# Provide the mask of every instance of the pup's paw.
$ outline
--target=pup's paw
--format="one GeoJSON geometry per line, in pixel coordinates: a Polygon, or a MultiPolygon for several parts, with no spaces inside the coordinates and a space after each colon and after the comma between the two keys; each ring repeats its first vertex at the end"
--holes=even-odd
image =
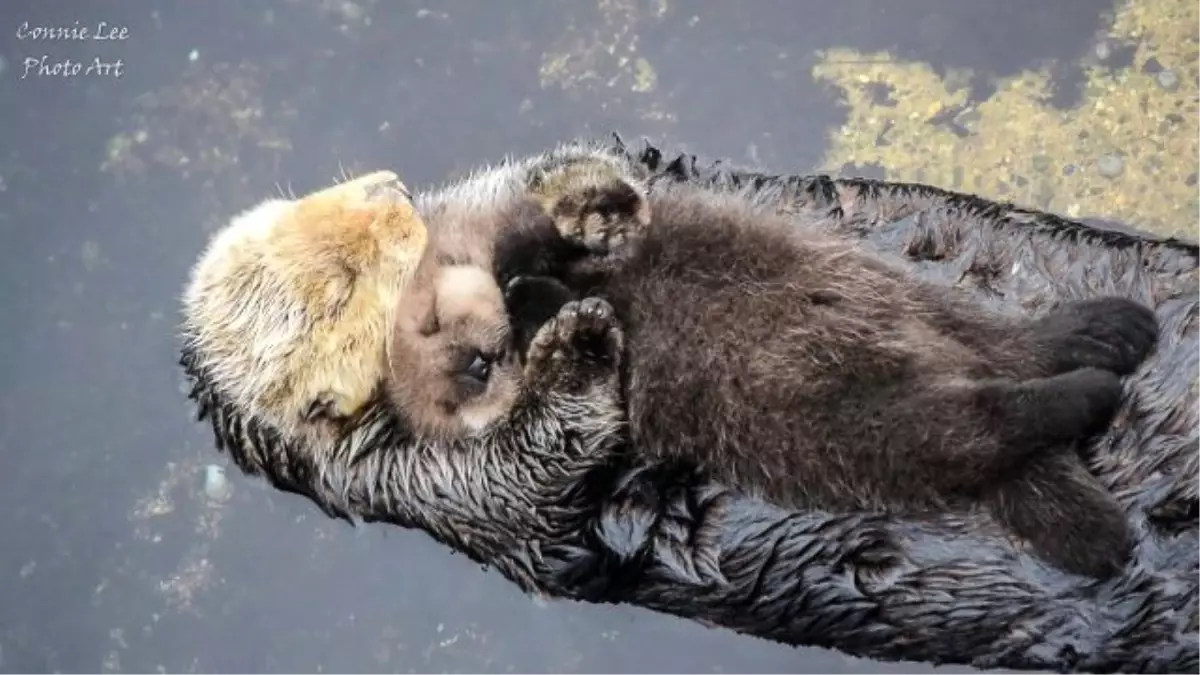
{"type": "Polygon", "coordinates": [[[1057,485],[1050,485],[1047,492],[1029,496],[1038,505],[1025,507],[1044,514],[1040,535],[1035,535],[1032,541],[1035,553],[1049,562],[1069,572],[1102,580],[1108,579],[1120,573],[1130,561],[1134,551],[1134,536],[1124,510],[1108,490],[1088,476],[1080,475],[1087,470],[1080,464],[1075,467],[1074,476],[1057,476],[1057,485]]]}
{"type": "Polygon", "coordinates": [[[572,301],[562,306],[555,317],[544,324],[531,341],[526,368],[526,379],[532,386],[545,390],[555,390],[573,394],[582,394],[599,384],[614,384],[624,346],[624,336],[610,304],[600,298],[588,298],[581,301],[572,301]]]}
{"type": "Polygon", "coordinates": [[[1114,372],[1092,368],[1083,368],[1048,379],[1058,391],[1058,404],[1051,403],[1047,407],[1059,411],[1063,417],[1056,423],[1062,431],[1075,430],[1072,436],[1089,437],[1101,432],[1109,426],[1122,401],[1124,385],[1114,372]]]}
{"type": "Polygon", "coordinates": [[[1037,321],[1036,328],[1042,339],[1052,350],[1052,367],[1057,372],[1066,372],[1080,368],[1100,368],[1123,376],[1133,373],[1156,347],[1159,334],[1159,326],[1154,311],[1139,302],[1119,297],[1104,297],[1069,303],[1037,321]]]}
{"type": "Polygon", "coordinates": [[[650,207],[645,192],[616,165],[602,160],[592,159],[558,165],[537,173],[531,179],[530,190],[553,220],[558,231],[566,238],[582,245],[594,254],[606,254],[622,246],[633,233],[650,223],[650,207]]]}
{"type": "Polygon", "coordinates": [[[1105,509],[1101,512],[1096,512],[1056,533],[1058,539],[1055,543],[1058,548],[1049,550],[1048,559],[1069,572],[1105,581],[1121,572],[1133,555],[1133,535],[1125,519],[1124,511],[1115,504],[1106,505],[1102,503],[1097,505],[1105,509]]]}
{"type": "Polygon", "coordinates": [[[533,338],[541,327],[553,318],[564,305],[574,299],[573,293],[563,284],[557,280],[549,277],[536,276],[532,277],[518,276],[507,283],[504,290],[505,307],[509,315],[514,344],[521,358],[527,360],[527,353],[533,338]]]}

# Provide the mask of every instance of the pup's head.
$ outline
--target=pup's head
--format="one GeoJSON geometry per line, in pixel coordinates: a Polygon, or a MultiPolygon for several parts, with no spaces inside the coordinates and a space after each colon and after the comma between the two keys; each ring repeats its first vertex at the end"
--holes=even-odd
{"type": "Polygon", "coordinates": [[[474,265],[439,265],[430,260],[399,302],[389,356],[388,394],[392,403],[419,434],[461,438],[478,432],[508,415],[520,391],[521,372],[501,290],[489,271],[474,265]]]}
{"type": "Polygon", "coordinates": [[[268,199],[236,217],[212,238],[193,270],[183,298],[185,352],[217,392],[246,414],[270,423],[287,437],[328,437],[339,432],[343,422],[356,416],[373,397],[384,375],[386,348],[398,299],[411,279],[426,248],[427,232],[396,174],[382,170],[294,200],[268,199]]]}

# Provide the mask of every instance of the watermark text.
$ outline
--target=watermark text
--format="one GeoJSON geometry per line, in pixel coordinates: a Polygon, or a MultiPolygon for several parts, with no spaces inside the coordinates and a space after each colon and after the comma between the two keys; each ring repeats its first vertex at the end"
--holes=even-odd
{"type": "MultiPolygon", "coordinates": [[[[126,25],[103,21],[87,22],[77,21],[68,24],[40,25],[23,20],[15,29],[15,35],[18,40],[31,46],[36,44],[44,48],[52,44],[78,44],[85,43],[90,45],[115,44],[123,43],[130,38],[130,30],[126,25]]],[[[20,79],[49,77],[53,78],[100,77],[121,78],[125,73],[125,63],[123,59],[97,55],[78,58],[67,58],[51,53],[38,53],[35,47],[34,53],[23,55],[20,60],[21,66],[20,79]]]]}
{"type": "Polygon", "coordinates": [[[44,41],[48,42],[65,41],[123,41],[129,39],[129,30],[127,26],[101,21],[91,24],[84,24],[78,20],[69,25],[61,26],[41,26],[25,21],[16,28],[16,36],[18,40],[27,41],[44,41]]]}
{"type": "Polygon", "coordinates": [[[124,61],[120,58],[110,61],[103,60],[99,57],[94,57],[88,61],[81,61],[70,59],[55,59],[45,54],[39,57],[24,57],[23,62],[23,71],[19,79],[25,79],[30,76],[43,77],[55,77],[68,78],[78,76],[104,76],[120,78],[124,73],[124,61]]]}

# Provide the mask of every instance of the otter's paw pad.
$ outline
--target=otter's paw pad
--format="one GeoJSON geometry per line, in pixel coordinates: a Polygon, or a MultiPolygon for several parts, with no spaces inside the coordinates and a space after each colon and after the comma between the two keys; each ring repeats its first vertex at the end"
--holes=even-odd
{"type": "Polygon", "coordinates": [[[1071,303],[1056,310],[1038,322],[1038,329],[1049,341],[1054,351],[1055,365],[1060,372],[1078,368],[1091,367],[1107,370],[1123,376],[1133,373],[1149,355],[1157,344],[1160,328],[1153,310],[1140,303],[1120,297],[1105,297],[1071,303]]]}
{"type": "Polygon", "coordinates": [[[648,225],[650,218],[649,204],[643,190],[622,174],[618,167],[604,162],[595,161],[570,164],[545,173],[534,180],[531,190],[539,199],[546,213],[551,216],[559,232],[565,237],[581,244],[593,253],[604,254],[622,246],[635,229],[648,225]]]}
{"type": "Polygon", "coordinates": [[[572,301],[565,304],[554,318],[544,324],[532,340],[529,350],[527,376],[545,386],[565,387],[570,391],[581,391],[592,383],[615,375],[624,345],[624,335],[617,322],[611,304],[598,298],[588,298],[582,301],[572,301]]]}

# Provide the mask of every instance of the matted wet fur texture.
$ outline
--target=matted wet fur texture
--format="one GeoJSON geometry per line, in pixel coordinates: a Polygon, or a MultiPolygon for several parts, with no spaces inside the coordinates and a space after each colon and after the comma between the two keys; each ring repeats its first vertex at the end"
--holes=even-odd
{"type": "Polygon", "coordinates": [[[656,147],[628,148],[618,140],[610,144],[569,145],[539,157],[510,161],[414,199],[431,228],[448,212],[482,212],[524,190],[531,170],[594,153],[618,160],[650,186],[678,180],[742,195],[766,210],[797,216],[795,222],[852,235],[907,258],[914,272],[934,281],[969,288],[980,302],[1036,314],[1063,300],[1115,293],[1155,307],[1162,331],[1157,351],[1127,382],[1125,398],[1110,430],[1090,446],[1089,466],[1127,510],[1138,541],[1132,562],[1117,577],[1101,582],[1052,569],[1011,543],[985,513],[920,521],[872,513],[791,512],[730,491],[689,466],[624,463],[606,441],[546,421],[525,441],[531,452],[517,459],[486,443],[452,452],[415,440],[388,410],[381,394],[350,435],[330,447],[303,446],[236,409],[210,387],[204,355],[185,350],[181,362],[195,385],[191,394],[222,447],[247,474],[263,476],[279,489],[304,494],[333,517],[414,527],[496,570],[528,592],[587,601],[629,603],[788,644],[825,646],[858,656],[995,668],[1098,672],[1196,672],[1198,665],[1198,512],[1197,326],[1200,255],[1196,244],[1108,230],[925,186],[819,176],[774,176],[701,163],[687,154],[668,159],[656,147]]]}

